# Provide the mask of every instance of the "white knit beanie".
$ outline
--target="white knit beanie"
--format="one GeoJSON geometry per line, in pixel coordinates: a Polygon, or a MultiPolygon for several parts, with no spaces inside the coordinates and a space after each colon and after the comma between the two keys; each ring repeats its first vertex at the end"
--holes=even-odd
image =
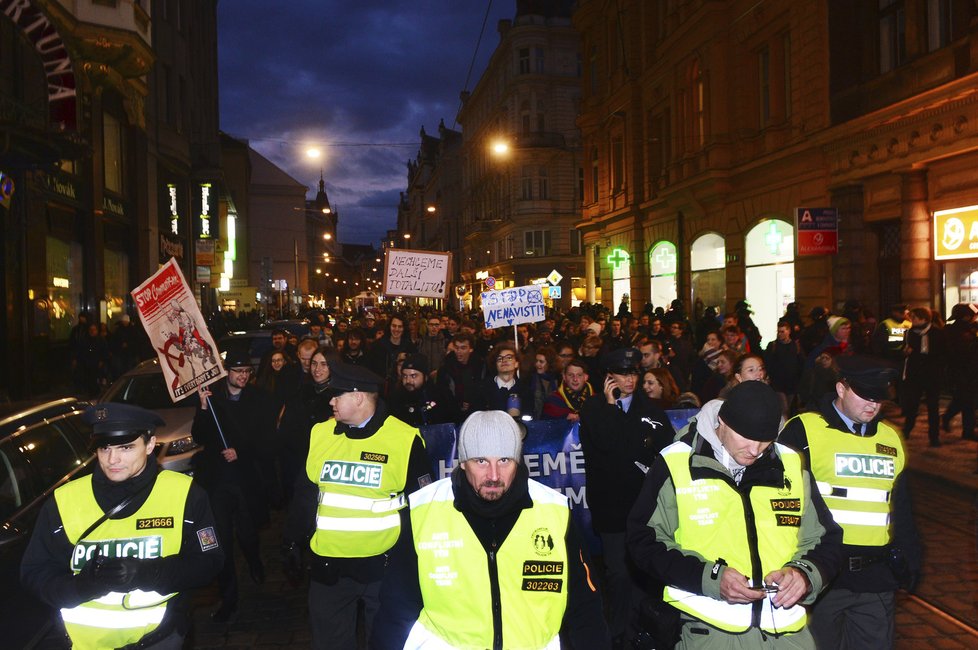
{"type": "Polygon", "coordinates": [[[510,415],[503,411],[474,411],[462,424],[459,435],[458,454],[460,462],[475,458],[511,458],[519,462],[522,455],[522,433],[519,426],[510,415]]]}

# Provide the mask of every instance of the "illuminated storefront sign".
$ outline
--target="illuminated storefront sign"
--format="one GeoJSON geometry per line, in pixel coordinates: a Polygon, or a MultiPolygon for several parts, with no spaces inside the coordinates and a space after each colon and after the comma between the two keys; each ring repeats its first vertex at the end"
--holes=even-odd
{"type": "Polygon", "coordinates": [[[179,235],[179,223],[180,219],[178,207],[177,188],[174,184],[167,184],[168,207],[170,215],[170,232],[174,235],[179,235]]]}
{"type": "Polygon", "coordinates": [[[933,221],[934,227],[934,260],[946,260],[970,258],[978,257],[978,206],[967,207],[935,212],[933,221]]]}
{"type": "Polygon", "coordinates": [[[620,248],[615,248],[606,258],[609,265],[611,265],[616,271],[621,269],[625,264],[629,262],[629,256],[628,252],[620,248]]]}
{"type": "Polygon", "coordinates": [[[215,183],[205,182],[195,185],[196,189],[192,194],[192,209],[194,228],[194,236],[199,239],[218,239],[220,228],[218,210],[218,187],[215,183]]]}

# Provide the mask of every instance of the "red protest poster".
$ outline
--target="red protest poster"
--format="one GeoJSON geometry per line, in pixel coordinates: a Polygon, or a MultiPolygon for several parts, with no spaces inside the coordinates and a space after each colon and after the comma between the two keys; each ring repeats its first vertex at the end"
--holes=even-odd
{"type": "Polygon", "coordinates": [[[216,346],[185,277],[175,259],[171,258],[160,270],[131,292],[142,324],[159,358],[171,397],[174,403],[196,389],[218,380],[226,375],[216,346]]]}

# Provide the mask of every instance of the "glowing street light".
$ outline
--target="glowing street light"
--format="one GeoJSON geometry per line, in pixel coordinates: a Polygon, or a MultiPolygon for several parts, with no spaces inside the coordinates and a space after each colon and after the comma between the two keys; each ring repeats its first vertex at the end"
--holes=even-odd
{"type": "Polygon", "coordinates": [[[510,147],[507,141],[501,140],[495,140],[491,145],[491,150],[495,155],[499,156],[503,156],[507,155],[510,151],[510,147]]]}
{"type": "Polygon", "coordinates": [[[323,239],[328,241],[332,239],[332,235],[329,233],[324,233],[323,235],[323,239]]]}
{"type": "Polygon", "coordinates": [[[322,157],[322,151],[317,147],[309,147],[306,151],[306,156],[311,159],[316,160],[322,157]]]}

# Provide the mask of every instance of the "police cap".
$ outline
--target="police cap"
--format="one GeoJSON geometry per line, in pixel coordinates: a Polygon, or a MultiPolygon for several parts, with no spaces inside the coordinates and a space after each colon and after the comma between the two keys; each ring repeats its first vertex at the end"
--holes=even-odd
{"type": "Polygon", "coordinates": [[[360,366],[344,363],[330,364],[330,388],[339,393],[356,391],[361,392],[378,393],[383,383],[383,379],[368,369],[360,366]]]}
{"type": "Polygon", "coordinates": [[[156,413],[135,405],[110,402],[106,402],[89,406],[83,414],[83,421],[92,426],[93,430],[91,441],[92,447],[125,444],[144,434],[152,434],[156,428],[165,424],[164,420],[156,413]]]}
{"type": "Polygon", "coordinates": [[[882,361],[861,354],[851,356],[839,356],[835,359],[840,375],[840,380],[844,381],[860,398],[878,403],[890,397],[889,383],[897,377],[897,370],[882,361]]]}
{"type": "Polygon", "coordinates": [[[616,374],[638,374],[641,355],[639,350],[632,347],[618,349],[610,352],[602,356],[601,362],[603,366],[608,372],[616,374]]]}

